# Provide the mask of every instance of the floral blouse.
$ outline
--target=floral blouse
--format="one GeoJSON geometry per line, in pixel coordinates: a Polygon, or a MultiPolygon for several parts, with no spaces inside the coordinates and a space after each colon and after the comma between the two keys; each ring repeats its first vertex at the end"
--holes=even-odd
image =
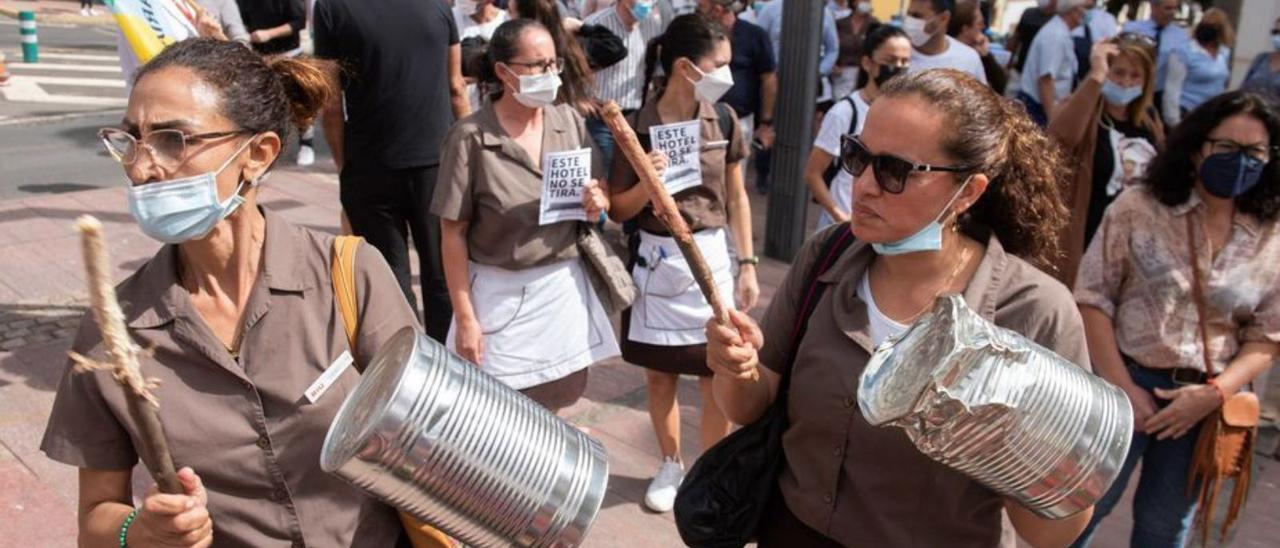
{"type": "Polygon", "coordinates": [[[1186,203],[1171,207],[1162,203],[1144,186],[1124,191],[1109,208],[1082,261],[1075,287],[1075,299],[1079,305],[1096,307],[1113,320],[1120,352],[1144,367],[1159,369],[1182,367],[1204,370],[1198,317],[1191,291],[1193,277],[1186,222],[1189,215],[1193,228],[1205,299],[1210,351],[1216,372],[1226,367],[1244,342],[1261,341],[1280,343],[1280,222],[1265,222],[1237,212],[1226,244],[1211,260],[1203,224],[1205,207],[1194,191],[1186,203]]]}

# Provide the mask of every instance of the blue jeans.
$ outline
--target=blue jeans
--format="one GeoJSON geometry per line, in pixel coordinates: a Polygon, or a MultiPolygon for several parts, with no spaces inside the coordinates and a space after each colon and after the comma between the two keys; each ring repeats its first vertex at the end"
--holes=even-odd
{"type": "Polygon", "coordinates": [[[612,133],[601,117],[590,117],[585,120],[585,125],[588,132],[595,143],[600,153],[606,177],[611,173],[612,159],[615,147],[615,142],[612,133]]]}
{"type": "MultiPolygon", "coordinates": [[[[1188,475],[1200,426],[1196,425],[1180,438],[1160,440],[1141,432],[1135,432],[1128,455],[1116,480],[1096,505],[1092,519],[1073,547],[1087,547],[1097,526],[1111,511],[1119,501],[1139,460],[1143,463],[1133,502],[1133,524],[1130,543],[1131,548],[1181,548],[1184,544],[1193,520],[1196,503],[1194,494],[1188,495],[1188,475]]],[[[1169,376],[1129,364],[1128,372],[1137,385],[1149,391],[1155,388],[1173,389],[1178,387],[1169,376]]],[[[1157,406],[1162,408],[1169,402],[1156,398],[1157,406]]]]}

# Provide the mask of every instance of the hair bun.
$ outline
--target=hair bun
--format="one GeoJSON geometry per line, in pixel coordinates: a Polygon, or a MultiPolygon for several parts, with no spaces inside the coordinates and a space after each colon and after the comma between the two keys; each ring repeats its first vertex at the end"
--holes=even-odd
{"type": "Polygon", "coordinates": [[[337,73],[335,62],[307,57],[277,57],[266,60],[269,68],[277,74],[284,88],[293,122],[297,128],[304,128],[311,125],[322,108],[337,96],[337,83],[334,77],[337,73]]]}

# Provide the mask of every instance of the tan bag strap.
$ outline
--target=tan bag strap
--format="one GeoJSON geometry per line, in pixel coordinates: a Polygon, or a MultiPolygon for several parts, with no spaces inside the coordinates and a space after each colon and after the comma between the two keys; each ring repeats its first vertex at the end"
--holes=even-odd
{"type": "Polygon", "coordinates": [[[353,357],[356,353],[359,318],[355,277],[355,254],[363,238],[355,236],[339,236],[335,238],[331,273],[334,291],[334,299],[342,318],[350,349],[353,357]]]}
{"type": "Polygon", "coordinates": [[[1186,215],[1187,238],[1190,255],[1190,259],[1193,276],[1191,292],[1196,309],[1202,342],[1202,351],[1207,377],[1211,379],[1215,377],[1209,347],[1209,337],[1206,321],[1206,306],[1202,290],[1202,276],[1200,272],[1196,241],[1192,220],[1192,215],[1189,211],[1186,215]]]}

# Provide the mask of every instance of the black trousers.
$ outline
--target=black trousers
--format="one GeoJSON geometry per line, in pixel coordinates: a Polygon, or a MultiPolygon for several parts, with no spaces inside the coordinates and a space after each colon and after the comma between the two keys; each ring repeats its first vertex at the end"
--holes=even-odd
{"type": "Polygon", "coordinates": [[[400,169],[347,165],[340,174],[340,199],[353,231],[378,249],[389,264],[411,306],[417,314],[418,308],[413,292],[408,244],[411,236],[418,255],[422,298],[423,323],[427,334],[441,343],[445,340],[452,316],[452,309],[445,280],[440,247],[441,231],[439,218],[429,212],[438,172],[438,165],[400,169]]]}

